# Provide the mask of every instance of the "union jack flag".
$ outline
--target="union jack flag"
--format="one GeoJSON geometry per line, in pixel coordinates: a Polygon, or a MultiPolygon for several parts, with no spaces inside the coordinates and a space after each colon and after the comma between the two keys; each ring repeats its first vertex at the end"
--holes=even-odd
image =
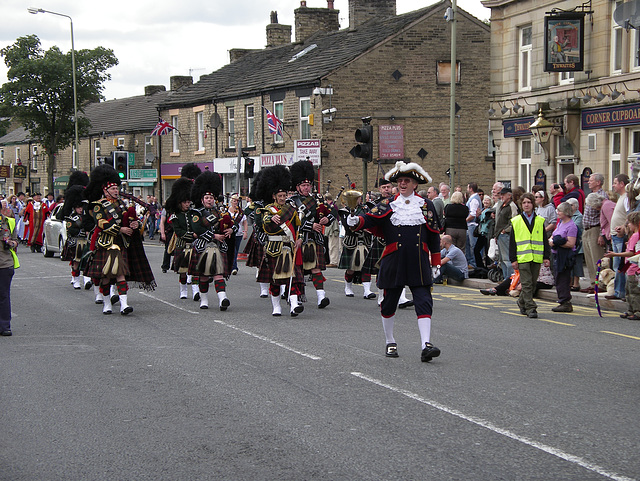
{"type": "Polygon", "coordinates": [[[159,118],[159,120],[157,124],[151,133],[152,137],[154,135],[165,135],[176,129],[171,124],[159,118]]]}
{"type": "Polygon", "coordinates": [[[267,116],[267,121],[270,133],[280,135],[278,136],[283,137],[283,124],[281,120],[274,114],[265,107],[262,107],[266,110],[267,116]]]}

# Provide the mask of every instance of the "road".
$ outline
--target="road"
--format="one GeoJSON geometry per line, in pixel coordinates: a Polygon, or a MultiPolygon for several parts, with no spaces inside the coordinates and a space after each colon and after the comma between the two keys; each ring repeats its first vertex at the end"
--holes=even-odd
{"type": "Polygon", "coordinates": [[[178,299],[177,275],[160,273],[161,246],[150,243],[146,246],[159,286],[153,293],[130,290],[129,301],[135,310],[130,316],[103,316],[90,291],[73,291],[66,263],[21,250],[21,264],[12,283],[13,337],[0,339],[0,481],[66,480],[489,480],[640,480],[640,381],[640,323],[624,320],[609,310],[601,319],[593,309],[579,307],[571,314],[551,313],[552,303],[540,302],[540,319],[522,317],[513,299],[481,296],[476,289],[436,285],[432,340],[443,352],[432,363],[420,363],[420,343],[414,310],[399,311],[396,327],[400,358],[384,358],[384,338],[375,300],[344,296],[341,270],[328,269],[326,287],[332,305],[320,311],[309,301],[300,317],[271,317],[270,299],[260,299],[253,269],[242,267],[229,283],[230,310],[199,310],[196,301],[178,299]]]}

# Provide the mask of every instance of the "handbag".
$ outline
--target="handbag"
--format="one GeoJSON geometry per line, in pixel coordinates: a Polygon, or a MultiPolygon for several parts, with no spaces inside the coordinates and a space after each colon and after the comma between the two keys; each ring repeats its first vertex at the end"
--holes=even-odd
{"type": "Polygon", "coordinates": [[[481,235],[479,228],[479,225],[480,224],[476,225],[473,232],[473,236],[476,237],[480,237],[481,235]]]}
{"type": "Polygon", "coordinates": [[[498,248],[497,241],[495,238],[491,238],[490,240],[488,252],[488,256],[491,260],[496,261],[498,260],[498,248]]]}

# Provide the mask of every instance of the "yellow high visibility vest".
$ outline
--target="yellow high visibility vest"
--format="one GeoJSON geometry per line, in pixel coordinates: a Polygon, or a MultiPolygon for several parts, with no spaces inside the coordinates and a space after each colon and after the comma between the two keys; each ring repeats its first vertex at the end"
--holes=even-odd
{"type": "Polygon", "coordinates": [[[516,245],[517,263],[523,263],[530,262],[543,263],[544,249],[544,218],[536,215],[534,218],[534,223],[532,231],[530,231],[522,215],[519,215],[511,219],[516,245]]]}

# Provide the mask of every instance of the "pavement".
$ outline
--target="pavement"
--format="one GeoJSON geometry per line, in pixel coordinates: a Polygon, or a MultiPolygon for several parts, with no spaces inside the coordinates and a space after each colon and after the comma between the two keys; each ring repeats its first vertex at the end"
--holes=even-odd
{"type": "MultiPolygon", "coordinates": [[[[488,279],[479,279],[471,278],[465,280],[461,283],[449,279],[449,285],[460,285],[464,287],[482,289],[495,287],[497,284],[488,279]]],[[[608,300],[604,298],[605,293],[600,293],[598,298],[601,309],[616,311],[621,313],[626,311],[628,305],[625,301],[617,300],[608,300]]],[[[579,292],[572,292],[572,305],[597,308],[594,294],[587,294],[579,292]]],[[[557,302],[557,294],[555,288],[539,290],[536,297],[545,300],[553,302],[557,302]]],[[[581,277],[581,288],[589,287],[589,280],[581,277]]]]}

